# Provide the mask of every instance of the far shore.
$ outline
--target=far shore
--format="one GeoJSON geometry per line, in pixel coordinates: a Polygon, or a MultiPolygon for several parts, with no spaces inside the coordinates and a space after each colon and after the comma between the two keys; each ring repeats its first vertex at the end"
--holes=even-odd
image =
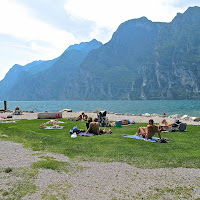
{"type": "MultiPolygon", "coordinates": [[[[135,121],[135,123],[148,123],[149,118],[150,119],[153,119],[155,123],[161,123],[163,119],[166,119],[168,123],[172,123],[176,120],[174,119],[179,119],[180,121],[188,124],[189,125],[200,125],[200,122],[197,122],[190,119],[191,118],[185,119],[181,119],[181,116],[174,115],[172,116],[162,116],[154,114],[147,114],[147,113],[140,116],[139,115],[129,114],[113,113],[109,113],[106,115],[110,121],[112,121],[128,119],[131,121],[135,121]]],[[[13,112],[6,112],[0,113],[0,119],[1,120],[7,120],[26,119],[30,120],[33,119],[37,119],[38,117],[38,113],[32,113],[23,111],[21,115],[14,115],[13,112]],[[12,118],[7,118],[5,119],[1,118],[2,117],[6,117],[11,114],[12,118]]],[[[62,114],[62,118],[68,118],[77,117],[82,114],[83,111],[79,111],[71,112],[63,111],[62,114]]],[[[97,113],[91,112],[85,112],[86,115],[93,118],[93,119],[97,117],[97,113]]]]}

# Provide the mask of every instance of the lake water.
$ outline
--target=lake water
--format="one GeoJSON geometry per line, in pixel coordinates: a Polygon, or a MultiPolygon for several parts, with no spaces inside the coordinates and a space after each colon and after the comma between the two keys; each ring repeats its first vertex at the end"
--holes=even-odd
{"type": "MultiPolygon", "coordinates": [[[[101,100],[96,101],[7,101],[7,108],[13,111],[18,104],[21,110],[24,110],[38,112],[42,112],[46,111],[51,112],[57,112],[65,108],[73,109],[71,111],[82,111],[89,112],[97,110],[97,109],[102,110],[107,110],[107,112],[122,113],[137,114],[150,113],[150,114],[154,113],[163,114],[165,111],[168,116],[174,114],[178,114],[182,115],[186,114],[190,116],[195,116],[200,117],[200,100],[131,100],[133,101],[125,100],[107,100],[105,101],[101,100]]],[[[0,108],[4,108],[4,102],[0,100],[0,108]]]]}

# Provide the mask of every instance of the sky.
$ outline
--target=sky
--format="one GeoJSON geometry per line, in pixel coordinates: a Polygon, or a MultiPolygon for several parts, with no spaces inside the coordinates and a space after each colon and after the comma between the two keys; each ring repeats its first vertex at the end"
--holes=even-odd
{"type": "Polygon", "coordinates": [[[4,78],[5,75],[14,64],[25,65],[36,60],[51,60],[61,55],[69,45],[90,41],[95,38],[103,43],[108,42],[120,24],[128,20],[145,16],[150,20],[156,22],[171,22],[177,13],[184,13],[188,7],[196,6],[200,6],[200,0],[0,0],[0,81],[4,78]]]}

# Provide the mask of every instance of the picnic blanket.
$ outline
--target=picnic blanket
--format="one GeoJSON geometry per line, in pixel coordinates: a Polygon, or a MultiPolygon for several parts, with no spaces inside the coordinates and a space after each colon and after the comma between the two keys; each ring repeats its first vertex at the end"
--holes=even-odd
{"type": "Polygon", "coordinates": [[[18,123],[15,121],[1,121],[0,123],[18,123]]]}
{"type": "Polygon", "coordinates": [[[155,142],[166,143],[170,141],[170,139],[166,138],[161,138],[161,139],[157,137],[153,137],[150,139],[143,138],[142,136],[132,135],[123,135],[123,137],[125,137],[135,139],[146,141],[151,142],[155,142]]]}
{"type": "Polygon", "coordinates": [[[43,129],[63,129],[64,126],[55,127],[51,126],[48,126],[43,129]]]}
{"type": "Polygon", "coordinates": [[[60,121],[54,120],[49,120],[51,121],[47,121],[46,124],[54,124],[67,123],[67,122],[60,121]]]}
{"type": "Polygon", "coordinates": [[[6,119],[8,117],[0,117],[0,119],[6,119]]]}
{"type": "MultiPolygon", "coordinates": [[[[95,135],[91,133],[87,133],[86,135],[86,131],[83,129],[78,129],[77,125],[76,127],[75,125],[72,129],[71,128],[69,132],[72,136],[74,133],[78,136],[83,136],[90,137],[95,135]]],[[[75,137],[76,136],[72,137],[75,138],[75,137]]]]}
{"type": "Polygon", "coordinates": [[[76,118],[68,118],[69,121],[76,121],[76,118]]]}
{"type": "Polygon", "coordinates": [[[79,136],[83,136],[90,137],[95,135],[91,133],[89,133],[85,134],[85,132],[82,132],[77,135],[79,136]]]}
{"type": "Polygon", "coordinates": [[[143,138],[142,136],[140,137],[141,136],[131,135],[123,135],[123,137],[125,137],[135,139],[146,141],[151,142],[157,142],[157,141],[161,139],[157,137],[153,137],[150,139],[143,138]]]}

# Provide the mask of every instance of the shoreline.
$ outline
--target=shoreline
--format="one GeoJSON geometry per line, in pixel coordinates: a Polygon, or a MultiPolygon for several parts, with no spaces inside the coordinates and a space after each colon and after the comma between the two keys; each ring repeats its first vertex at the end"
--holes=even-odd
{"type": "MultiPolygon", "coordinates": [[[[151,114],[147,113],[139,115],[132,114],[114,113],[109,113],[105,115],[107,116],[110,121],[114,121],[128,119],[131,121],[135,121],[137,123],[148,123],[149,118],[150,119],[153,119],[155,123],[161,123],[163,119],[166,119],[168,123],[172,123],[176,120],[174,119],[179,119],[181,122],[186,123],[189,125],[200,125],[200,122],[191,120],[191,117],[186,115],[185,115],[181,117],[181,116],[177,114],[169,116],[161,116],[157,114],[151,114]],[[185,116],[185,118],[183,119],[181,118],[185,116]]],[[[9,120],[26,119],[30,120],[39,118],[38,117],[38,113],[40,112],[32,113],[25,111],[23,111],[21,115],[13,115],[13,112],[9,111],[11,112],[6,112],[0,113],[0,117],[6,117],[11,114],[12,118],[4,118],[6,119],[0,118],[0,120],[9,120]]],[[[93,119],[97,117],[97,113],[91,112],[77,111],[73,112],[61,111],[59,112],[62,112],[62,118],[66,118],[77,117],[82,114],[82,112],[89,116],[87,117],[92,117],[93,119]]]]}
{"type": "Polygon", "coordinates": [[[163,115],[164,112],[168,116],[176,114],[180,114],[182,116],[186,114],[192,116],[200,117],[200,101],[198,100],[139,100],[67,100],[65,101],[7,101],[7,106],[5,110],[4,102],[0,100],[0,111],[9,110],[13,111],[18,105],[21,110],[25,111],[42,112],[48,111],[49,112],[57,112],[67,108],[72,109],[73,112],[83,111],[89,113],[102,110],[105,110],[110,113],[122,113],[135,114],[137,115],[147,113],[153,114],[156,113],[159,115],[163,115]]]}

